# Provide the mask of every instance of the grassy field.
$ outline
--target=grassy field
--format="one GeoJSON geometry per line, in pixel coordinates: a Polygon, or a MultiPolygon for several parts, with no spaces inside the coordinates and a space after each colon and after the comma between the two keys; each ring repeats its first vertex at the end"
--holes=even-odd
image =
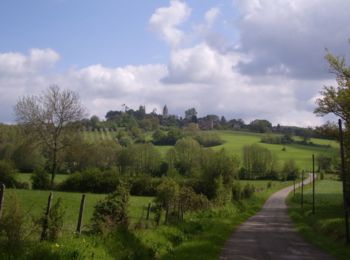
{"type": "MultiPolygon", "coordinates": [[[[37,219],[42,215],[46,206],[49,193],[49,191],[27,190],[23,190],[7,189],[5,195],[5,210],[6,208],[6,204],[16,198],[17,198],[24,212],[29,216],[28,220],[37,219]]],[[[62,192],[54,191],[54,203],[59,198],[61,198],[65,209],[65,215],[63,231],[64,234],[72,234],[75,230],[78,217],[79,208],[80,206],[81,194],[69,192],[62,192]]],[[[131,223],[137,222],[142,215],[144,209],[153,198],[151,197],[136,197],[132,196],[130,199],[130,205],[129,212],[131,223]]],[[[92,216],[94,207],[98,201],[103,199],[106,195],[102,194],[86,194],[86,198],[84,216],[84,220],[85,230],[86,230],[92,216]]]]}
{"type": "MultiPolygon", "coordinates": [[[[232,153],[241,156],[242,152],[242,148],[246,145],[255,144],[259,143],[262,146],[267,148],[275,153],[280,161],[282,162],[288,159],[294,159],[299,167],[307,171],[308,171],[312,168],[311,161],[312,154],[327,154],[332,155],[337,152],[338,145],[335,141],[312,138],[310,141],[319,146],[314,146],[297,144],[281,145],[260,143],[261,138],[265,134],[237,131],[215,131],[225,143],[219,146],[213,147],[213,149],[218,150],[223,148],[232,153]],[[281,150],[285,147],[285,151],[281,150]]],[[[95,142],[99,140],[112,140],[116,134],[116,132],[101,132],[95,131],[93,132],[84,132],[83,134],[86,140],[90,142],[95,142]]],[[[173,146],[157,146],[157,148],[163,156],[173,146]]],[[[147,132],[147,140],[151,140],[151,134],[147,132]]]]}
{"type": "Polygon", "coordinates": [[[341,182],[333,179],[324,179],[326,180],[317,181],[315,191],[315,215],[312,215],[312,189],[311,185],[306,187],[304,195],[304,212],[301,211],[300,204],[300,189],[294,198],[292,194],[288,197],[289,213],[295,223],[297,228],[306,239],[317,246],[327,251],[339,259],[350,259],[350,246],[344,246],[344,225],[342,199],[342,187],[341,182]]]}
{"type": "Polygon", "coordinates": [[[212,148],[216,150],[223,148],[231,152],[240,156],[242,153],[242,148],[246,145],[258,143],[262,146],[267,148],[272,151],[276,154],[279,160],[284,161],[288,159],[294,159],[299,167],[307,171],[311,169],[311,161],[312,153],[316,155],[322,153],[331,154],[337,151],[338,144],[334,141],[317,139],[310,140],[316,144],[323,145],[328,145],[331,147],[321,146],[310,146],[295,144],[286,145],[268,144],[260,143],[261,137],[265,134],[251,133],[247,132],[227,131],[218,131],[221,138],[226,142],[222,145],[212,148]],[[284,146],[286,149],[285,151],[281,151],[284,146]]]}
{"type": "MultiPolygon", "coordinates": [[[[16,180],[20,182],[24,182],[29,184],[29,187],[31,187],[31,179],[30,179],[32,174],[30,173],[18,173],[16,176],[16,180]]],[[[57,184],[62,182],[66,179],[67,179],[69,175],[65,174],[56,174],[55,179],[55,183],[57,184]]]]}

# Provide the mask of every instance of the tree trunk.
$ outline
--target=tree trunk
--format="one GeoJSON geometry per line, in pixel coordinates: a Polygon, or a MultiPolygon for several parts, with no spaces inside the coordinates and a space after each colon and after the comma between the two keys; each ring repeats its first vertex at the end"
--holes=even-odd
{"type": "Polygon", "coordinates": [[[54,181],[57,169],[57,150],[55,147],[53,150],[53,160],[52,164],[51,179],[51,189],[55,188],[54,187],[54,181]]]}

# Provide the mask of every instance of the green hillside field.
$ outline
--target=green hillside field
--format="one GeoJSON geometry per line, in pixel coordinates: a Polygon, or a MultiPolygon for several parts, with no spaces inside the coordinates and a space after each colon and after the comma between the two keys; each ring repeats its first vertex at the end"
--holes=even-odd
{"type": "MultiPolygon", "coordinates": [[[[312,138],[311,141],[316,145],[287,144],[289,145],[265,144],[260,142],[261,139],[265,134],[237,131],[231,131],[228,130],[224,131],[215,131],[225,143],[212,149],[218,150],[223,148],[235,155],[241,156],[242,152],[242,148],[246,145],[257,144],[267,148],[275,153],[280,161],[283,162],[289,159],[294,159],[299,167],[300,168],[306,171],[310,171],[312,166],[311,162],[312,154],[326,154],[332,156],[338,154],[338,145],[335,141],[329,140],[312,138]],[[285,147],[285,151],[281,150],[285,147]]],[[[92,131],[94,132],[83,132],[84,138],[90,142],[95,142],[99,140],[113,140],[116,136],[116,132],[92,131]]],[[[165,153],[173,146],[157,146],[157,148],[164,157],[165,153]]],[[[147,140],[151,140],[151,133],[147,133],[147,140]]],[[[298,136],[294,138],[298,140],[298,136]]]]}

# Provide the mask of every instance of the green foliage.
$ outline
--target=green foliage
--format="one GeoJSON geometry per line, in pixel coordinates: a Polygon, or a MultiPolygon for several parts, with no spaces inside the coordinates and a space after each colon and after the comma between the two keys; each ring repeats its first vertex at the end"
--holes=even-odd
{"type": "Polygon", "coordinates": [[[317,168],[318,166],[318,171],[322,171],[331,172],[332,170],[332,157],[324,154],[319,154],[316,156],[317,168]]]}
{"type": "Polygon", "coordinates": [[[293,180],[297,178],[299,174],[299,170],[297,166],[296,165],[295,161],[292,159],[291,159],[287,161],[286,160],[283,166],[282,175],[283,173],[282,178],[285,180],[293,180]]]}
{"type": "Polygon", "coordinates": [[[254,185],[253,185],[249,183],[247,183],[243,188],[242,193],[242,197],[243,199],[247,199],[251,198],[251,197],[254,193],[255,192],[255,188],[254,185]]]}
{"type": "Polygon", "coordinates": [[[37,189],[46,190],[50,188],[50,177],[48,173],[43,169],[38,168],[40,169],[35,169],[34,173],[30,176],[32,183],[32,189],[37,189]]]}
{"type": "Polygon", "coordinates": [[[197,133],[194,137],[194,139],[198,141],[199,144],[205,147],[210,147],[217,146],[223,144],[223,141],[217,133],[205,132],[199,132],[201,133],[197,133]]]}
{"type": "Polygon", "coordinates": [[[25,221],[25,216],[23,212],[18,199],[16,196],[12,196],[10,202],[5,209],[2,217],[0,223],[0,235],[4,234],[7,240],[6,247],[11,250],[15,250],[22,245],[25,235],[24,225],[25,221]]]}
{"type": "Polygon", "coordinates": [[[249,124],[249,129],[254,132],[263,133],[270,131],[272,127],[272,124],[267,120],[259,120],[257,119],[253,121],[249,124]]]}
{"type": "Polygon", "coordinates": [[[269,150],[257,144],[247,145],[243,147],[243,168],[244,166],[246,176],[240,176],[246,179],[277,179],[277,159],[275,155],[269,150]]]}
{"type": "Polygon", "coordinates": [[[232,186],[232,200],[235,201],[240,201],[242,198],[242,189],[241,185],[239,181],[235,181],[232,186]]]}
{"type": "Polygon", "coordinates": [[[286,134],[282,136],[269,134],[267,134],[261,138],[261,142],[263,143],[274,144],[290,144],[294,142],[294,141],[290,134],[286,134]]]}
{"type": "Polygon", "coordinates": [[[45,236],[44,238],[45,240],[52,241],[57,241],[61,233],[63,225],[63,222],[65,214],[65,210],[63,207],[61,198],[58,198],[54,204],[52,206],[48,215],[46,215],[46,209],[45,207],[43,215],[38,221],[42,228],[47,228],[46,238],[45,236]]]}
{"type": "Polygon", "coordinates": [[[196,174],[199,167],[199,161],[201,148],[197,141],[189,137],[185,137],[177,141],[173,149],[168,151],[167,156],[167,161],[170,168],[175,168],[181,175],[186,176],[193,176],[196,174]]]}
{"type": "Polygon", "coordinates": [[[160,178],[153,178],[149,176],[145,175],[143,176],[137,177],[130,179],[131,185],[130,194],[136,196],[156,196],[157,190],[158,185],[160,184],[161,180],[160,178]]]}
{"type": "Polygon", "coordinates": [[[16,172],[11,163],[7,161],[2,161],[4,160],[0,161],[0,183],[2,183],[6,185],[6,187],[16,187],[18,183],[17,182],[15,178],[16,174],[16,172]]]}
{"type": "Polygon", "coordinates": [[[155,199],[157,203],[160,203],[163,208],[164,209],[168,209],[175,206],[178,198],[179,193],[179,189],[180,189],[178,184],[174,179],[167,177],[163,177],[161,182],[157,188],[157,194],[156,199],[155,199]]]}
{"type": "Polygon", "coordinates": [[[104,200],[99,202],[95,207],[92,219],[92,231],[95,233],[105,234],[114,231],[118,228],[127,228],[129,224],[128,212],[129,194],[129,187],[125,183],[121,182],[118,186],[115,192],[107,196],[104,200]]]}
{"type": "Polygon", "coordinates": [[[107,193],[115,191],[116,187],[119,183],[120,179],[117,169],[114,169],[102,171],[96,168],[85,169],[83,172],[78,172],[70,175],[70,176],[57,186],[58,189],[64,191],[75,191],[84,192],[103,193],[107,193]]]}
{"type": "Polygon", "coordinates": [[[312,204],[313,198],[311,185],[304,187],[304,210],[302,211],[300,207],[300,189],[298,189],[295,196],[290,195],[287,200],[290,215],[296,227],[306,240],[311,243],[336,257],[336,259],[349,259],[350,255],[350,247],[344,243],[345,239],[345,234],[343,214],[344,214],[343,204],[342,183],[334,180],[335,176],[330,175],[326,175],[324,180],[318,181],[316,183],[316,195],[315,214],[311,214],[312,210],[312,204]]]}

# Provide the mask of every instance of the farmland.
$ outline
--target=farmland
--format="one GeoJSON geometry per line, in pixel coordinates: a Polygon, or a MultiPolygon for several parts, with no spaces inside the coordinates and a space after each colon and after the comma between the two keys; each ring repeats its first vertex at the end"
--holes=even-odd
{"type": "MultiPolygon", "coordinates": [[[[214,208],[198,213],[192,213],[185,216],[185,221],[179,225],[167,225],[161,224],[159,227],[155,228],[152,214],[149,222],[145,222],[145,216],[144,207],[154,198],[150,197],[130,197],[129,214],[131,222],[131,229],[143,247],[147,248],[155,253],[156,257],[162,259],[216,259],[220,252],[223,244],[231,233],[238,225],[257,212],[271,193],[291,184],[290,182],[271,181],[271,188],[266,187],[269,181],[242,181],[242,185],[248,182],[261,190],[252,197],[237,204],[230,204],[224,207],[214,208]],[[137,226],[140,220],[146,227],[141,229],[137,226]]],[[[70,242],[76,246],[84,241],[90,245],[89,251],[93,250],[97,250],[96,256],[102,256],[106,259],[120,256],[118,252],[109,253],[105,247],[96,242],[91,242],[92,237],[84,235],[82,237],[72,238],[73,233],[76,227],[76,221],[78,217],[78,213],[81,194],[68,192],[60,192],[54,191],[54,200],[62,198],[64,207],[66,212],[62,231],[63,235],[58,244],[63,247],[69,247],[70,242]]],[[[26,212],[27,220],[36,219],[43,214],[49,192],[45,191],[8,189],[6,193],[5,202],[11,201],[14,195],[21,203],[22,210],[26,212]]],[[[92,215],[94,205],[106,195],[103,194],[87,194],[84,218],[84,230],[87,231],[89,222],[92,215]]],[[[38,240],[38,233],[34,233],[34,240],[38,240]]]]}
{"type": "MultiPolygon", "coordinates": [[[[213,147],[214,150],[224,149],[233,154],[241,156],[242,152],[242,148],[246,145],[257,144],[267,148],[276,154],[278,159],[282,162],[288,159],[294,159],[299,168],[307,171],[311,169],[310,157],[314,154],[327,154],[331,156],[337,152],[338,145],[335,141],[329,140],[312,138],[310,141],[315,145],[289,144],[282,145],[278,144],[267,144],[259,142],[265,134],[236,131],[213,131],[218,134],[225,144],[213,147]],[[281,150],[285,147],[284,151],[281,150]]],[[[116,137],[116,132],[94,131],[84,131],[83,135],[85,139],[90,142],[94,142],[102,140],[112,140],[116,137]]],[[[163,157],[172,146],[155,146],[161,153],[163,157]]],[[[147,140],[151,140],[151,133],[146,134],[147,140]]],[[[294,138],[298,140],[298,137],[294,138]]]]}

